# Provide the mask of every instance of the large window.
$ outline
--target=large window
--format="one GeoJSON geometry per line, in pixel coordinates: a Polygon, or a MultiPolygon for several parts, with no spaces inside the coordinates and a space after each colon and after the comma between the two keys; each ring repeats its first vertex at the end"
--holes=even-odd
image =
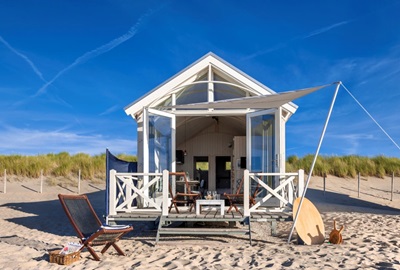
{"type": "MultiPolygon", "coordinates": [[[[238,98],[247,96],[245,92],[239,88],[234,86],[222,83],[214,83],[214,101],[238,98]]],[[[214,81],[228,82],[225,80],[221,77],[215,74],[214,75],[214,81]]]]}
{"type": "Polygon", "coordinates": [[[208,91],[207,74],[206,74],[202,76],[196,81],[204,81],[204,83],[200,83],[191,85],[185,88],[176,95],[176,104],[178,105],[194,103],[203,102],[207,102],[208,100],[208,91]]]}

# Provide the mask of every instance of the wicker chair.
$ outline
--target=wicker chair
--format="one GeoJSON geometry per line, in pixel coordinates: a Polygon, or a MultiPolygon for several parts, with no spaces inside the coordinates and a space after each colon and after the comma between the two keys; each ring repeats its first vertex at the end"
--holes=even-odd
{"type": "Polygon", "coordinates": [[[132,226],[119,225],[113,226],[103,225],[95,212],[86,195],[67,195],[59,194],[58,196],[63,208],[66,212],[67,216],[75,230],[82,245],[82,249],[87,248],[95,260],[99,261],[100,258],[92,247],[101,245],[105,247],[101,250],[102,254],[106,252],[110,246],[113,246],[119,255],[125,255],[123,251],[117,246],[116,242],[125,234],[133,230],[132,226]]]}

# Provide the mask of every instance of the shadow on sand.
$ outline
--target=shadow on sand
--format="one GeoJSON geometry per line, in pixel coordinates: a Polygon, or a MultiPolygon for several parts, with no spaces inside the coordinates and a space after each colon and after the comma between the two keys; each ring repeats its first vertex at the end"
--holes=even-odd
{"type": "MultiPolygon", "coordinates": [[[[59,200],[52,200],[48,201],[15,203],[8,203],[1,206],[0,207],[7,207],[33,215],[31,216],[6,219],[6,220],[26,227],[30,229],[34,229],[60,236],[76,236],[75,232],[64,211],[59,200]]],[[[86,194],[100,219],[103,221],[103,216],[105,213],[105,190],[86,194]]]]}
{"type": "MultiPolygon", "coordinates": [[[[346,194],[337,193],[326,191],[324,196],[324,191],[310,188],[306,192],[306,197],[315,204],[319,211],[324,212],[331,212],[335,211],[348,212],[371,213],[385,214],[392,215],[399,215],[400,209],[363,200],[360,198],[353,198],[346,194]],[[351,206],[351,208],[348,207],[351,206]]],[[[381,202],[385,201],[383,198],[381,202]]]]}
{"type": "MultiPolygon", "coordinates": [[[[6,220],[28,228],[38,230],[56,235],[65,236],[74,236],[76,235],[67,217],[58,200],[22,203],[8,203],[1,206],[0,207],[8,207],[33,215],[31,216],[6,219],[6,220]]],[[[373,213],[395,215],[400,215],[400,209],[395,208],[362,200],[356,198],[352,198],[347,195],[338,193],[328,192],[323,193],[323,191],[309,188],[306,195],[307,198],[312,201],[321,212],[341,211],[348,212],[373,213]],[[352,206],[350,209],[348,206],[352,206]]],[[[105,191],[103,190],[87,194],[89,199],[100,219],[105,215],[105,191]]],[[[140,228],[134,226],[136,234],[140,228]]]]}

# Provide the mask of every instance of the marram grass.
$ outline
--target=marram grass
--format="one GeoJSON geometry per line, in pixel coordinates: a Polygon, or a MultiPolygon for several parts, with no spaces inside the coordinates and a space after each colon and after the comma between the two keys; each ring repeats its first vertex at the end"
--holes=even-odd
{"type": "MultiPolygon", "coordinates": [[[[313,175],[318,176],[331,175],[339,177],[348,177],[355,178],[359,172],[363,176],[373,176],[382,178],[389,175],[395,174],[395,176],[400,176],[400,159],[396,158],[381,156],[371,157],[366,157],[354,155],[347,156],[318,156],[313,172],[313,175]]],[[[308,174],[314,157],[313,155],[308,155],[301,158],[294,156],[288,157],[286,164],[286,171],[296,171],[299,169],[304,169],[306,174],[308,174]]]]}
{"type": "MultiPolygon", "coordinates": [[[[44,176],[63,177],[68,177],[72,175],[78,175],[80,169],[81,173],[81,179],[88,180],[105,179],[106,161],[105,162],[106,155],[104,154],[93,156],[82,153],[71,155],[65,151],[57,154],[49,154],[33,156],[11,155],[0,155],[0,176],[4,176],[4,171],[6,170],[7,175],[12,175],[24,177],[35,178],[40,177],[42,170],[44,176]]],[[[118,158],[131,161],[136,161],[136,156],[118,155],[118,158]]]]}
{"type": "MultiPolygon", "coordinates": [[[[68,177],[72,175],[78,175],[79,169],[81,172],[81,179],[92,180],[105,179],[105,154],[91,156],[84,153],[80,153],[72,155],[66,152],[62,152],[57,154],[49,154],[33,156],[11,155],[0,155],[0,176],[4,175],[5,168],[8,175],[12,175],[24,177],[35,178],[39,178],[43,169],[43,176],[64,177],[68,177]]],[[[351,155],[347,156],[319,156],[314,168],[313,175],[317,176],[332,175],[340,177],[350,177],[355,178],[359,172],[363,176],[370,176],[383,177],[387,175],[391,175],[400,176],[400,159],[396,158],[382,156],[368,157],[351,155]]],[[[306,174],[309,173],[313,159],[313,155],[307,155],[303,157],[289,156],[286,162],[286,172],[293,172],[299,169],[304,169],[306,174]]],[[[122,154],[118,158],[129,161],[136,161],[138,157],[122,154]]]]}

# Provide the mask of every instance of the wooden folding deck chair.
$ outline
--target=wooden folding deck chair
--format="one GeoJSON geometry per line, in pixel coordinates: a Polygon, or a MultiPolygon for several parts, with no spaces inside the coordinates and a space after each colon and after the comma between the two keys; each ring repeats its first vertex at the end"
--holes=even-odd
{"type": "Polygon", "coordinates": [[[119,255],[125,255],[123,251],[117,246],[116,242],[125,234],[133,230],[133,226],[117,225],[113,226],[103,225],[95,212],[86,195],[67,195],[59,194],[58,196],[63,208],[66,212],[67,216],[75,230],[82,245],[84,246],[80,249],[87,248],[95,260],[99,261],[100,257],[96,253],[92,246],[104,245],[104,247],[101,251],[102,254],[106,252],[110,246],[113,246],[119,255]]]}
{"type": "Polygon", "coordinates": [[[184,179],[186,188],[186,192],[176,192],[174,195],[171,186],[171,184],[169,184],[169,191],[171,198],[171,203],[169,207],[169,212],[171,212],[172,208],[173,206],[178,214],[179,210],[177,204],[180,203],[190,205],[189,211],[191,212],[194,207],[195,209],[196,200],[200,198],[201,198],[201,193],[193,192],[192,192],[185,173],[183,172],[170,172],[169,174],[170,176],[181,177],[184,179]]]}
{"type": "MultiPolygon", "coordinates": [[[[241,213],[237,206],[238,203],[243,203],[243,201],[244,195],[242,190],[243,186],[244,179],[243,176],[238,187],[235,194],[230,194],[226,193],[222,194],[228,199],[230,205],[226,213],[230,213],[233,207],[237,212],[241,213]]],[[[257,184],[256,188],[252,194],[250,194],[249,201],[250,207],[251,207],[256,204],[255,198],[259,192],[259,184],[257,184]]]]}

